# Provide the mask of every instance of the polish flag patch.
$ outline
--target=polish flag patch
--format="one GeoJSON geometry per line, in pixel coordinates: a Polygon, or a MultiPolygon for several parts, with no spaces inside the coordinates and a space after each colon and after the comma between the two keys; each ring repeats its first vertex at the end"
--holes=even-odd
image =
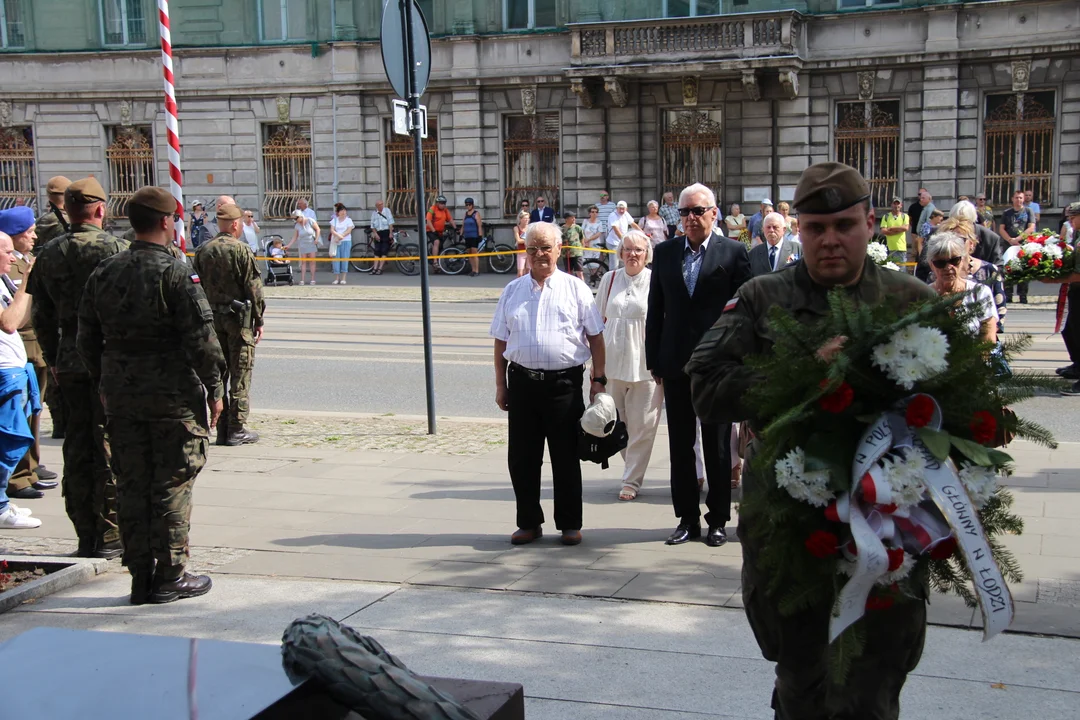
{"type": "Polygon", "coordinates": [[[734,297],[726,303],[723,309],[723,313],[734,309],[737,305],[739,301],[739,297],[734,297]]]}
{"type": "Polygon", "coordinates": [[[200,279],[198,275],[193,273],[190,277],[191,281],[196,284],[200,284],[200,279]]]}

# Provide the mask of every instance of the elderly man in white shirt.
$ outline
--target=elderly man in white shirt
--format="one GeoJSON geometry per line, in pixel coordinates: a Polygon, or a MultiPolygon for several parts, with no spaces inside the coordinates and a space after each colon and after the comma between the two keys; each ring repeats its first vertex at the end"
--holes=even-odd
{"type": "Polygon", "coordinates": [[[586,361],[593,359],[590,398],[606,389],[604,323],[594,304],[592,294],[584,282],[557,269],[561,237],[559,228],[549,223],[535,223],[526,230],[526,251],[531,260],[531,272],[509,283],[501,294],[489,332],[493,338],[497,405],[509,415],[508,463],[517,505],[517,529],[511,537],[512,544],[526,544],[541,538],[544,513],[540,503],[540,485],[545,439],[551,460],[554,492],[554,519],[564,545],[578,545],[582,540],[582,484],[578,445],[578,423],[584,411],[582,385],[586,361]]]}
{"type": "Polygon", "coordinates": [[[373,274],[381,275],[386,262],[384,258],[386,257],[392,244],[392,237],[395,220],[390,210],[384,206],[383,199],[378,199],[375,204],[375,208],[371,215],[370,224],[373,246],[373,252],[376,258],[373,269],[373,274]]]}

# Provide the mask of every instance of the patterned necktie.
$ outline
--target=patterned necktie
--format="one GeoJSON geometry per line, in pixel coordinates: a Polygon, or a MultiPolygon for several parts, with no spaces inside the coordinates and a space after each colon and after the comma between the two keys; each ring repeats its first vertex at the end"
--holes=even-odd
{"type": "Polygon", "coordinates": [[[688,247],[685,251],[683,266],[683,275],[685,284],[689,295],[693,296],[697,280],[697,275],[695,265],[696,261],[700,256],[700,251],[696,255],[688,247]]]}
{"type": "Polygon", "coordinates": [[[779,247],[775,245],[770,248],[769,252],[769,256],[770,266],[772,270],[776,270],[776,255],[779,247]]]}

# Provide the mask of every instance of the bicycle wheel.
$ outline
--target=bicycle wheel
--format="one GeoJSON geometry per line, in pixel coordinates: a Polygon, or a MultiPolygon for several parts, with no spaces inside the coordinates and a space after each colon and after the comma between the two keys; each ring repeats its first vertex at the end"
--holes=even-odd
{"type": "Polygon", "coordinates": [[[353,245],[350,252],[350,265],[355,271],[363,273],[371,273],[374,267],[374,263],[370,260],[374,258],[374,254],[370,242],[361,242],[353,245]],[[361,261],[360,258],[370,259],[365,261],[361,261]]]}
{"type": "Polygon", "coordinates": [[[464,254],[463,249],[457,246],[453,246],[443,250],[439,255],[438,264],[443,273],[450,275],[456,275],[461,273],[468,264],[466,259],[459,257],[464,254]]]}
{"type": "Polygon", "coordinates": [[[584,280],[594,292],[598,288],[600,281],[608,271],[608,266],[601,260],[593,258],[587,259],[583,262],[583,268],[584,280]]]}
{"type": "Polygon", "coordinates": [[[498,244],[493,247],[493,252],[508,254],[493,255],[488,257],[488,263],[492,272],[500,274],[504,274],[516,267],[516,254],[514,254],[514,248],[504,244],[498,244]]]}
{"type": "MultiPolygon", "coordinates": [[[[393,263],[401,274],[408,276],[417,276],[420,272],[419,260],[400,260],[393,263]]],[[[414,243],[399,244],[395,255],[398,257],[418,257],[420,253],[419,246],[414,243]]]]}

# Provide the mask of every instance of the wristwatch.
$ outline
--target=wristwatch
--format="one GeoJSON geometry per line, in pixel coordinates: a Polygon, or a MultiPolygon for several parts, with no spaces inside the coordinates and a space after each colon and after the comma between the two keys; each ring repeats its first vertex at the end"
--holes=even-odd
{"type": "Polygon", "coordinates": [[[606,387],[608,380],[605,374],[600,376],[591,378],[592,383],[598,383],[606,387]]]}

